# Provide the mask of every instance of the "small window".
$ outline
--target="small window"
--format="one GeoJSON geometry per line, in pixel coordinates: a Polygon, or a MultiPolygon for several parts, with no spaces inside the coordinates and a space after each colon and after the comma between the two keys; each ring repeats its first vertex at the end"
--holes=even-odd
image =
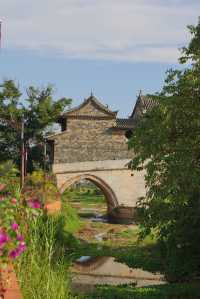
{"type": "Polygon", "coordinates": [[[67,128],[67,120],[65,119],[63,119],[61,123],[61,130],[62,132],[66,130],[67,128]]]}
{"type": "Polygon", "coordinates": [[[133,133],[132,130],[129,130],[125,132],[125,136],[128,140],[132,137],[133,133]]]}

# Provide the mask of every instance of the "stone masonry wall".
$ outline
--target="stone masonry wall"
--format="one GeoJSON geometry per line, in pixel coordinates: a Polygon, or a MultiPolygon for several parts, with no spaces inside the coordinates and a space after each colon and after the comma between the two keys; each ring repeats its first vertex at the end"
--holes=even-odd
{"type": "Polygon", "coordinates": [[[134,154],[130,151],[128,151],[128,147],[126,138],[124,134],[126,132],[119,130],[112,130],[111,128],[116,125],[116,119],[104,118],[105,119],[91,118],[84,118],[86,119],[69,117],[67,120],[67,130],[61,134],[57,135],[55,139],[54,150],[54,163],[69,163],[89,161],[110,160],[118,160],[131,158],[134,154]]]}

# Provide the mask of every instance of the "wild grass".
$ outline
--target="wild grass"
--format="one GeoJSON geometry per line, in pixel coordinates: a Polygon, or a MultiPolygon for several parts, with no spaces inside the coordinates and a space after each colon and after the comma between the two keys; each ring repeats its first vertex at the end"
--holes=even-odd
{"type": "Polygon", "coordinates": [[[63,227],[63,219],[61,215],[57,216],[43,216],[33,220],[29,228],[29,236],[27,242],[27,249],[25,253],[18,262],[16,266],[16,270],[20,283],[24,299],[70,299],[74,298],[70,293],[70,289],[69,285],[70,281],[70,277],[67,270],[68,267],[66,259],[64,257],[64,248],[61,241],[60,235],[60,231],[63,227]]]}
{"type": "MultiPolygon", "coordinates": [[[[62,208],[62,213],[57,216],[44,216],[37,219],[33,219],[29,229],[29,234],[27,242],[28,247],[25,253],[18,262],[16,266],[17,273],[20,281],[24,299],[75,299],[70,292],[70,276],[68,269],[71,262],[82,255],[101,256],[111,256],[115,257],[117,261],[124,263],[133,268],[141,268],[145,270],[155,272],[163,270],[162,260],[158,253],[156,245],[154,242],[147,240],[140,244],[136,242],[137,230],[133,230],[129,228],[119,233],[119,237],[134,239],[133,244],[129,246],[118,245],[114,244],[107,245],[103,244],[99,248],[99,244],[83,242],[76,239],[74,235],[83,225],[82,221],[78,217],[76,209],[72,208],[68,203],[64,202],[62,208]]],[[[160,286],[140,288],[134,288],[130,286],[105,286],[98,288],[91,294],[87,296],[85,294],[84,299],[167,299],[200,299],[200,283],[192,284],[175,284],[160,286]]],[[[95,222],[94,226],[103,225],[95,222]]]]}
{"type": "Polygon", "coordinates": [[[82,202],[85,204],[98,204],[96,203],[103,204],[107,205],[106,204],[105,198],[103,194],[98,194],[97,190],[96,189],[88,188],[83,188],[79,190],[79,189],[66,190],[62,196],[72,202],[82,202]]]}
{"type": "Polygon", "coordinates": [[[77,209],[73,208],[68,202],[64,201],[62,203],[62,210],[61,212],[65,220],[64,230],[68,232],[69,233],[73,233],[77,232],[80,228],[84,226],[84,224],[80,219],[78,215],[78,213],[77,209]]]}

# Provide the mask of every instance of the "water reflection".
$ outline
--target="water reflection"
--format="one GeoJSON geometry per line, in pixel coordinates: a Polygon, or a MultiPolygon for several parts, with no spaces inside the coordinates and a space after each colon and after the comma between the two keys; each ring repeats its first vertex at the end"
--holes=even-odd
{"type": "Polygon", "coordinates": [[[130,284],[135,284],[135,287],[140,287],[144,286],[157,285],[165,284],[164,277],[158,273],[156,274],[136,268],[134,269],[130,268],[126,265],[115,261],[114,257],[92,257],[86,256],[82,257],[75,262],[72,270],[73,274],[72,283],[72,289],[79,289],[79,291],[89,291],[94,289],[95,285],[102,285],[107,284],[111,285],[130,284]]]}

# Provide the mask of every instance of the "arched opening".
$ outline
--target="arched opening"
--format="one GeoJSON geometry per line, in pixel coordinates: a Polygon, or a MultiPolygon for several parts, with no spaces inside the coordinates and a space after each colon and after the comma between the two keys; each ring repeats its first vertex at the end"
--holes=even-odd
{"type": "Polygon", "coordinates": [[[115,207],[119,206],[118,205],[117,199],[115,194],[108,184],[100,178],[93,175],[87,174],[75,176],[66,181],[63,185],[60,190],[64,195],[64,197],[68,198],[70,202],[71,198],[71,203],[76,202],[74,206],[79,202],[78,206],[80,215],[81,208],[86,211],[87,209],[92,211],[92,206],[94,206],[93,211],[98,208],[100,212],[96,214],[101,214],[105,216],[105,214],[109,216],[115,207]],[[85,205],[85,209],[84,207],[83,203],[85,205]]]}

